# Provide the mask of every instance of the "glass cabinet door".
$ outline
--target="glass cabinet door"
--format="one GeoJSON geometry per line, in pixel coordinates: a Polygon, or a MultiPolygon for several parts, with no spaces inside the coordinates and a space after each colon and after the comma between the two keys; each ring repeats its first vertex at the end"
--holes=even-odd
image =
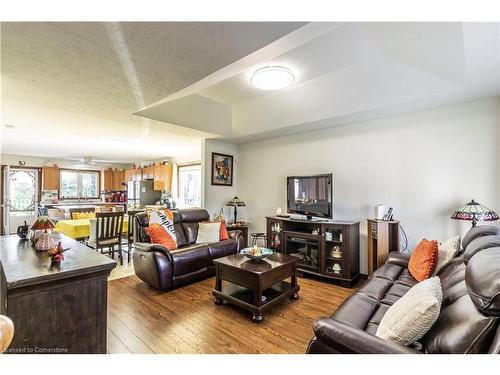
{"type": "Polygon", "coordinates": [[[320,254],[319,250],[320,248],[320,244],[319,240],[308,239],[291,235],[285,235],[286,247],[286,252],[290,255],[295,257],[298,259],[297,264],[299,268],[301,268],[316,272],[320,271],[320,254]]]}
{"type": "Polygon", "coordinates": [[[334,227],[326,227],[324,235],[325,237],[325,256],[324,269],[323,271],[333,276],[342,277],[345,275],[345,270],[343,238],[343,229],[334,227]]]}

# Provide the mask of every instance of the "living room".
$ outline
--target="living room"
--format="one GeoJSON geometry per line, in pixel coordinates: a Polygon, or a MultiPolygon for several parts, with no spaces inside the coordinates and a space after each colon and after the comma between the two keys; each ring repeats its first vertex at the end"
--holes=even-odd
{"type": "MultiPolygon", "coordinates": [[[[399,366],[416,361],[410,354],[499,354],[500,213],[500,25],[490,12],[471,20],[467,13],[450,16],[426,17],[426,8],[420,4],[421,15],[414,19],[380,16],[381,9],[369,15],[355,7],[337,18],[312,13],[300,17],[293,6],[289,17],[229,14],[221,18],[203,6],[187,18],[185,5],[169,20],[145,13],[109,17],[90,7],[82,18],[63,11],[55,19],[42,12],[29,18],[16,14],[1,20],[2,117],[1,121],[0,352],[0,362],[9,371],[22,363],[23,354],[86,354],[75,360],[96,367],[102,358],[90,354],[111,354],[105,358],[126,371],[143,371],[140,366],[155,366],[152,357],[116,356],[112,354],[158,354],[161,361],[200,369],[222,362],[222,373],[230,369],[235,354],[270,354],[274,356],[240,357],[249,371],[319,365],[326,369],[361,365],[370,370],[387,356],[342,356],[346,354],[406,354],[404,361],[390,356],[399,366]],[[218,356],[181,356],[177,354],[214,354],[218,356]]],[[[466,356],[478,369],[498,365],[498,356],[466,356]]],[[[32,356],[31,365],[43,360],[32,356]]]]}

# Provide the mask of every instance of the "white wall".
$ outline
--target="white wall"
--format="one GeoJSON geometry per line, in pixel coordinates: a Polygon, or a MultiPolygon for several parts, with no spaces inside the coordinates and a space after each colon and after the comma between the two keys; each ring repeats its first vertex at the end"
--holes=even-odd
{"type": "MultiPolygon", "coordinates": [[[[223,207],[225,216],[229,221],[233,221],[233,209],[225,206],[226,202],[237,194],[238,162],[238,156],[237,145],[231,144],[210,139],[205,139],[202,143],[202,174],[203,178],[202,191],[202,207],[206,208],[211,217],[218,213],[220,208],[223,207]],[[227,186],[211,185],[211,168],[212,152],[215,152],[234,156],[233,175],[233,186],[227,186]]],[[[238,211],[238,218],[243,218],[244,209],[238,211]]],[[[240,197],[244,200],[246,198],[240,197]]]]}
{"type": "MultiPolygon", "coordinates": [[[[497,148],[498,144],[498,99],[493,98],[367,122],[353,124],[241,145],[237,149],[239,161],[237,179],[239,196],[247,202],[246,217],[251,223],[250,231],[263,231],[265,227],[265,215],[274,215],[277,205],[286,208],[286,176],[325,173],[334,173],[334,215],[336,219],[353,219],[361,221],[360,262],[361,273],[367,273],[366,236],[366,218],[373,217],[373,207],[381,203],[394,207],[396,219],[400,220],[409,237],[410,249],[423,237],[442,240],[466,230],[470,224],[454,221],[449,218],[453,210],[461,206],[473,198],[498,212],[500,208],[498,190],[499,185],[497,148]]],[[[232,193],[216,191],[206,195],[206,202],[230,197],[232,193]]]]}

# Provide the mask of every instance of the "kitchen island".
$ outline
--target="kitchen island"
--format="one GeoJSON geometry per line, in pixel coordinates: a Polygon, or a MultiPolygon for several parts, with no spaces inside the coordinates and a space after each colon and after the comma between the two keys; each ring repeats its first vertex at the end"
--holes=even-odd
{"type": "Polygon", "coordinates": [[[107,353],[107,279],[112,269],[116,267],[115,261],[62,234],[55,234],[56,242],[60,240],[65,250],[64,255],[65,259],[59,264],[52,264],[48,252],[35,250],[30,241],[22,240],[16,235],[0,236],[0,314],[8,316],[14,322],[15,334],[7,353],[107,353]]]}

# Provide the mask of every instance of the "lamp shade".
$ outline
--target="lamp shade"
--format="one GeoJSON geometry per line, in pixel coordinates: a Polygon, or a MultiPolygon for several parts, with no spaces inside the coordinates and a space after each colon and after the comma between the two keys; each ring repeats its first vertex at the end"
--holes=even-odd
{"type": "Polygon", "coordinates": [[[230,200],[226,203],[226,206],[245,206],[245,203],[240,199],[236,196],[230,200]]]}
{"type": "Polygon", "coordinates": [[[499,216],[492,210],[478,203],[473,200],[461,208],[457,210],[452,214],[451,219],[471,221],[474,227],[478,221],[494,221],[499,220],[499,216]]]}
{"type": "Polygon", "coordinates": [[[48,216],[40,216],[35,222],[32,226],[31,229],[36,230],[43,230],[52,229],[56,226],[55,225],[50,219],[48,216]]]}

